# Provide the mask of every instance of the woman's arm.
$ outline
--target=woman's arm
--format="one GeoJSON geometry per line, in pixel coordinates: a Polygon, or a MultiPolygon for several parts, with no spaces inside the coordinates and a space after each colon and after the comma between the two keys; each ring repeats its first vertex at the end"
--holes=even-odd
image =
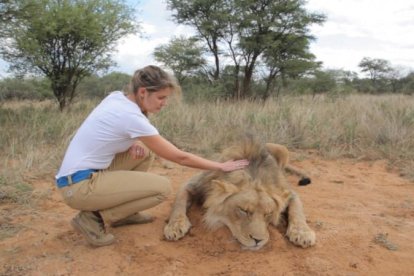
{"type": "Polygon", "coordinates": [[[249,162],[245,160],[228,161],[222,163],[209,160],[187,152],[181,150],[176,147],[166,139],[159,135],[149,136],[139,138],[148,148],[156,154],[163,158],[179,164],[184,166],[208,170],[214,170],[231,171],[244,168],[249,162]]]}

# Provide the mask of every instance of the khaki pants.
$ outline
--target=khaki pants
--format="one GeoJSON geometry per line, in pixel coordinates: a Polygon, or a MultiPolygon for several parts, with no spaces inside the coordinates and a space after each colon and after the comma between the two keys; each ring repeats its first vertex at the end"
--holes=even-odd
{"type": "Polygon", "coordinates": [[[171,187],[168,179],[158,175],[147,172],[155,156],[146,148],[147,155],[139,159],[132,159],[128,152],[120,153],[116,155],[113,161],[108,169],[93,174],[91,178],[60,189],[62,195],[67,205],[75,209],[87,211],[99,211],[105,223],[109,225],[121,219],[125,218],[138,212],[155,206],[164,201],[171,192],[171,187]]]}

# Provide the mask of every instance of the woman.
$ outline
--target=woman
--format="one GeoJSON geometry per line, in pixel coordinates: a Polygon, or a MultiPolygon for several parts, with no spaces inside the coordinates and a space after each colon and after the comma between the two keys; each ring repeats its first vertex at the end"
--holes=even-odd
{"type": "Polygon", "coordinates": [[[154,157],[153,153],[161,157],[184,166],[208,170],[233,171],[247,166],[248,160],[229,161],[221,163],[208,160],[179,149],[160,135],[158,131],[150,122],[146,116],[150,113],[157,113],[165,106],[170,95],[179,89],[175,79],[161,69],[155,66],[148,66],[135,72],[130,85],[130,93],[125,95],[121,92],[114,92],[109,95],[95,108],[78,129],[67,150],[60,168],[56,176],[56,182],[66,203],[71,207],[80,211],[72,220],[72,224],[75,229],[82,233],[90,244],[96,246],[108,245],[114,242],[114,235],[105,232],[105,226],[117,226],[134,223],[144,223],[152,221],[152,217],[140,211],[153,207],[164,201],[171,191],[170,183],[166,178],[147,172],[154,157]]]}

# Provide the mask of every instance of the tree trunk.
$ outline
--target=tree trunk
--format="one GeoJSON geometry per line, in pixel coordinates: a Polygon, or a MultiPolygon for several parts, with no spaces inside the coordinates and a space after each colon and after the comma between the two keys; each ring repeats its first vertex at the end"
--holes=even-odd
{"type": "Polygon", "coordinates": [[[235,66],[234,73],[234,84],[233,99],[235,98],[240,101],[241,95],[239,79],[240,66],[238,64],[235,66]]]}
{"type": "Polygon", "coordinates": [[[59,110],[62,111],[65,109],[67,101],[66,97],[65,92],[59,89],[60,90],[53,90],[53,92],[57,99],[59,104],[59,110]]]}
{"type": "Polygon", "coordinates": [[[250,96],[251,82],[252,78],[254,69],[255,67],[255,61],[256,61],[259,54],[253,54],[250,64],[247,63],[244,72],[245,70],[245,73],[243,81],[243,87],[241,95],[242,99],[245,99],[249,94],[250,96]]]}
{"type": "Polygon", "coordinates": [[[213,45],[214,47],[213,54],[214,52],[215,64],[215,71],[213,75],[213,79],[216,80],[218,80],[220,76],[220,63],[218,51],[218,47],[215,41],[214,41],[213,45]]]}
{"type": "Polygon", "coordinates": [[[69,105],[74,96],[70,86],[66,81],[62,81],[61,79],[57,80],[55,79],[51,79],[51,87],[54,94],[57,100],[58,100],[59,106],[60,111],[63,111],[66,107],[68,103],[69,105]]]}
{"type": "MultiPolygon", "coordinates": [[[[276,77],[280,71],[275,68],[271,68],[271,69],[267,78],[266,79],[266,89],[264,94],[261,98],[265,101],[272,93],[273,88],[274,90],[275,85],[274,85],[276,77]]],[[[276,93],[279,93],[279,89],[278,92],[276,93]]],[[[278,98],[278,95],[277,96],[278,98]]]]}
{"type": "Polygon", "coordinates": [[[267,99],[270,95],[270,91],[272,88],[272,84],[273,80],[271,78],[270,73],[267,79],[266,77],[266,88],[264,94],[262,96],[262,100],[264,101],[268,100],[267,99]]]}
{"type": "Polygon", "coordinates": [[[247,68],[246,66],[243,82],[243,87],[241,93],[241,98],[244,99],[250,94],[251,82],[252,77],[253,73],[254,63],[251,63],[247,68]]]}

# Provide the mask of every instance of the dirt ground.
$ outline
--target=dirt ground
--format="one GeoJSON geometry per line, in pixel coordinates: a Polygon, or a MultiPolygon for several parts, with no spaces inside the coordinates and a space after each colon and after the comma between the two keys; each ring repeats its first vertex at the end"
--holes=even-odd
{"type": "MultiPolygon", "coordinates": [[[[0,275],[243,275],[247,276],[266,275],[414,275],[414,183],[400,177],[398,173],[388,169],[386,161],[362,161],[346,159],[331,161],[321,159],[316,153],[294,154],[294,164],[310,172],[314,183],[306,187],[293,186],[302,199],[309,224],[316,232],[317,242],[313,248],[303,249],[290,244],[279,230],[269,226],[271,241],[259,251],[244,251],[225,228],[210,233],[202,225],[200,210],[193,207],[189,213],[193,226],[189,235],[177,242],[164,241],[162,231],[173,200],[173,196],[166,202],[149,211],[157,218],[152,224],[129,226],[111,229],[117,240],[114,245],[98,248],[91,248],[82,237],[72,229],[69,222],[76,213],[64,204],[52,183],[52,177],[46,181],[37,181],[33,183],[38,202],[31,208],[7,204],[0,204],[1,231],[10,231],[10,236],[0,239],[0,275]]],[[[170,170],[156,164],[152,171],[170,177],[175,190],[197,170],[176,166],[170,170]]],[[[291,183],[297,183],[296,176],[287,176],[291,183]]]]}

